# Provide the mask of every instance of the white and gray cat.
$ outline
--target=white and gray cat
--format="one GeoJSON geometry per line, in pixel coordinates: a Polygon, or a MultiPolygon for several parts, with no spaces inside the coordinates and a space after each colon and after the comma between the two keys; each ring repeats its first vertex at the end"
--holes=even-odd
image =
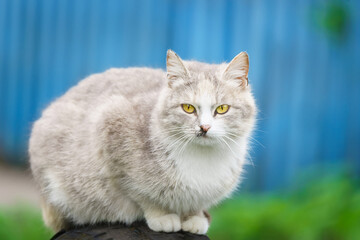
{"type": "Polygon", "coordinates": [[[209,64],[193,61],[183,61],[171,49],[167,53],[167,73],[159,69],[141,68],[111,69],[103,73],[91,75],[54,102],[42,113],[42,117],[34,123],[29,145],[31,168],[36,182],[41,191],[43,217],[46,224],[56,231],[73,224],[77,225],[104,222],[119,222],[130,224],[135,221],[145,219],[149,227],[155,231],[173,232],[181,230],[204,235],[210,225],[204,211],[230,195],[239,183],[247,152],[248,140],[255,123],[256,107],[248,82],[248,55],[243,51],[228,64],[209,64]]]}

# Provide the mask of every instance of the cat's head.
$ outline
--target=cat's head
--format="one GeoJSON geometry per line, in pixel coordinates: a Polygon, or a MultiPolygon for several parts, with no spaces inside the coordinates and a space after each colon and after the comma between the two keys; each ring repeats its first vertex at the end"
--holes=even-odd
{"type": "Polygon", "coordinates": [[[256,109],[255,103],[248,82],[248,78],[249,62],[247,53],[243,52],[239,54],[228,64],[209,64],[193,61],[184,61],[174,52],[170,50],[167,53],[167,71],[168,87],[166,90],[166,97],[162,99],[162,106],[160,110],[159,120],[161,125],[161,131],[176,145],[180,146],[186,143],[204,145],[225,144],[247,135],[251,132],[255,121],[256,109]]]}

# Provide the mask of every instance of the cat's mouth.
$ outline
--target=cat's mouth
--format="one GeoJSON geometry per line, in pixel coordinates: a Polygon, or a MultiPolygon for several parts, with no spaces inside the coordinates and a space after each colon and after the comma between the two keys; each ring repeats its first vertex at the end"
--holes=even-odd
{"type": "Polygon", "coordinates": [[[216,137],[214,135],[204,132],[200,131],[196,133],[196,138],[198,143],[207,145],[210,144],[214,143],[216,137]]]}
{"type": "Polygon", "coordinates": [[[196,136],[195,142],[198,144],[202,145],[206,145],[207,146],[212,145],[216,143],[216,138],[210,134],[211,135],[202,133],[197,133],[196,136]]]}
{"type": "MultiPolygon", "coordinates": [[[[196,134],[197,137],[206,137],[209,135],[207,134],[210,127],[200,126],[200,129],[196,134]]],[[[206,126],[208,126],[207,124],[206,126]]]]}
{"type": "Polygon", "coordinates": [[[195,135],[198,137],[207,137],[207,136],[206,132],[200,131],[195,135]]]}

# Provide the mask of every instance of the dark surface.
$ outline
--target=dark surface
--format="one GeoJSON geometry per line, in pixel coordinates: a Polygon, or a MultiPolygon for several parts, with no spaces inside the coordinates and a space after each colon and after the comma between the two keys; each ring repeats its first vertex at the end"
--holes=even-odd
{"type": "Polygon", "coordinates": [[[119,224],[109,225],[105,224],[93,226],[89,226],[79,227],[75,229],[65,231],[61,231],[54,236],[51,240],[96,240],[143,240],[183,240],[187,239],[192,240],[209,240],[208,236],[202,235],[197,235],[185,232],[168,233],[156,232],[150,230],[144,222],[136,222],[130,226],[126,226],[123,224],[119,224]]]}

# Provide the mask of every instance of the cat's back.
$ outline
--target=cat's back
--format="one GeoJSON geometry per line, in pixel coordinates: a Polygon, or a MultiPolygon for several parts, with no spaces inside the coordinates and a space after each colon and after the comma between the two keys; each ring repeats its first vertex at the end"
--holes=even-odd
{"type": "MultiPolygon", "coordinates": [[[[79,152],[82,145],[87,147],[91,126],[92,117],[105,105],[109,103],[109,99],[124,99],[132,108],[135,112],[130,113],[135,115],[145,112],[151,112],[151,108],[155,106],[159,93],[166,83],[165,73],[161,69],[141,68],[113,68],[101,73],[92,75],[81,81],[52,103],[44,110],[40,119],[35,122],[33,126],[29,144],[29,151],[32,164],[36,161],[38,154],[39,159],[43,159],[39,156],[50,156],[55,162],[58,157],[54,154],[68,152],[75,147],[74,152],[79,152]],[[74,146],[75,142],[78,146],[74,146]]],[[[115,100],[114,104],[121,104],[115,100]]],[[[146,114],[146,118],[151,117],[146,114]]]]}
{"type": "Polygon", "coordinates": [[[115,96],[122,96],[134,106],[140,106],[149,105],[150,108],[156,100],[159,93],[166,83],[165,75],[164,71],[160,69],[144,68],[112,68],[102,73],[93,74],[82,80],[75,86],[70,89],[62,96],[52,103],[42,114],[42,118],[47,118],[56,117],[56,123],[73,124],[74,121],[84,121],[91,111],[93,111],[104,103],[108,99],[115,96]]]}
{"type": "Polygon", "coordinates": [[[68,91],[63,97],[66,100],[71,100],[77,102],[81,105],[92,105],[101,104],[101,98],[104,98],[119,95],[124,96],[127,100],[136,104],[135,100],[139,97],[143,98],[147,98],[147,94],[152,94],[160,91],[166,82],[164,71],[160,69],[144,68],[112,68],[102,73],[94,74],[79,82],[79,84],[68,91]]]}

